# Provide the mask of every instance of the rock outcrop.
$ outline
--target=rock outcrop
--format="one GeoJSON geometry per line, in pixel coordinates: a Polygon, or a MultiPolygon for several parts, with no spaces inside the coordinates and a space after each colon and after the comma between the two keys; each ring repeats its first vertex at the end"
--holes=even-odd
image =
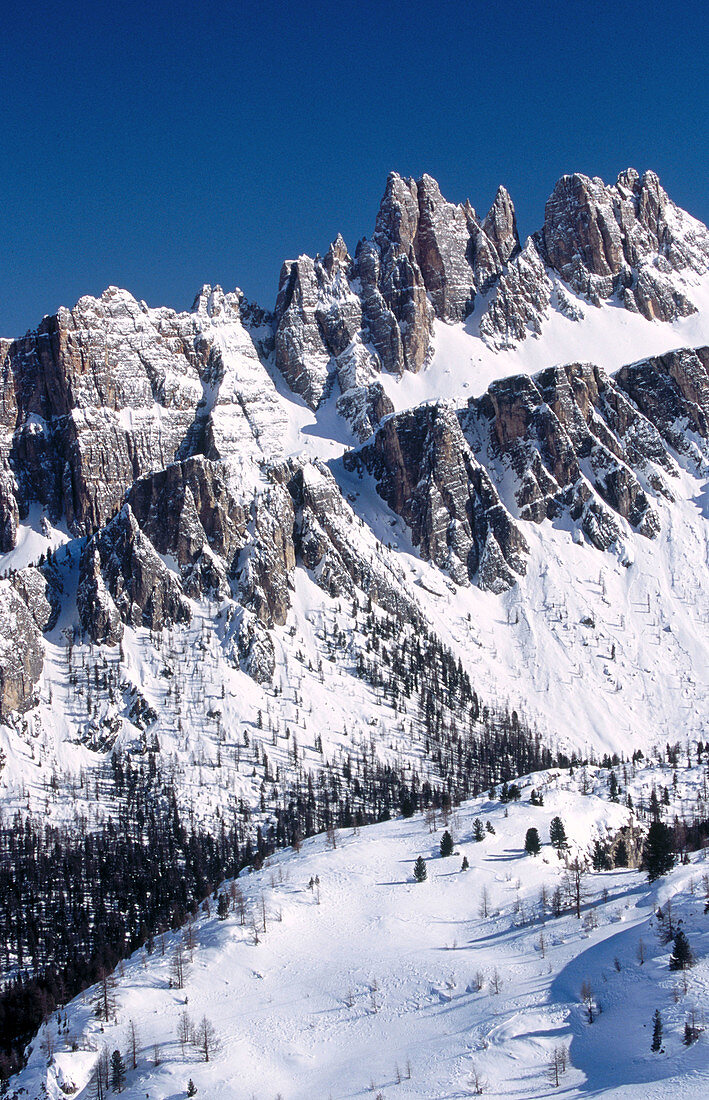
{"type": "Polygon", "coordinates": [[[659,530],[659,519],[647,492],[669,493],[662,474],[674,472],[673,463],[656,428],[600,368],[585,363],[547,369],[532,377],[516,376],[493,383],[482,398],[471,400],[462,421],[467,438],[483,461],[498,460],[515,475],[514,509],[519,518],[539,522],[567,509],[592,544],[605,551],[623,535],[616,516],[621,516],[640,533],[653,539],[659,530]]]}
{"type": "Polygon", "coordinates": [[[43,649],[40,631],[25,602],[9,581],[3,580],[0,584],[0,720],[5,721],[14,713],[24,713],[35,704],[37,696],[37,685],[43,670],[43,649]]]}
{"type": "Polygon", "coordinates": [[[87,542],[81,557],[79,591],[77,600],[82,627],[94,641],[115,644],[123,633],[119,622],[135,627],[145,627],[156,631],[176,623],[188,623],[191,618],[190,607],[184,596],[178,579],[165,564],[149,540],[142,532],[129,504],[125,504],[115,518],[87,542]]]}
{"type": "Polygon", "coordinates": [[[597,305],[616,294],[627,308],[648,318],[668,321],[693,313],[696,309],[685,290],[672,280],[671,275],[704,274],[709,267],[709,234],[706,228],[671,202],[654,173],[649,171],[640,176],[634,169],[620,173],[615,185],[607,186],[599,179],[577,174],[564,176],[558,182],[546,206],[544,227],[540,235],[541,245],[548,263],[575,292],[597,305]]]}
{"type": "Polygon", "coordinates": [[[623,367],[615,376],[616,382],[648,420],[654,424],[665,441],[676,451],[702,465],[709,460],[709,347],[679,349],[623,367]]]}
{"type": "Polygon", "coordinates": [[[487,473],[477,460],[463,435],[454,411],[445,404],[423,406],[388,418],[378,430],[370,444],[346,456],[346,467],[367,470],[375,480],[378,492],[393,511],[404,518],[411,530],[412,541],[423,557],[446,570],[458,584],[467,584],[474,580],[483,588],[499,592],[509,588],[526,570],[527,545],[520,530],[502,503],[487,473]]]}

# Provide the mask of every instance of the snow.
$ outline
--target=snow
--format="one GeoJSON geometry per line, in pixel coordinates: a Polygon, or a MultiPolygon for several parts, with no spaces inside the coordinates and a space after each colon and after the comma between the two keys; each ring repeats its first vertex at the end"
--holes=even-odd
{"type": "MultiPolygon", "coordinates": [[[[127,1021],[136,1022],[140,1049],[138,1070],[129,1072],[125,1100],[166,1100],[184,1096],[188,1077],[209,1100],[333,1097],[463,1098],[472,1095],[471,1074],[476,1069],[491,1096],[532,1098],[555,1095],[546,1073],[555,1046],[568,1046],[571,1060],[558,1093],[570,1098],[594,1095],[634,1098],[705,1097],[709,1088],[705,1034],[689,1049],[681,1043],[683,1023],[693,1008],[700,1014],[709,986],[709,935],[703,915],[705,866],[697,856],[652,886],[638,870],[589,873],[585,878],[581,921],[571,911],[541,920],[540,889],[550,894],[562,882],[564,865],[546,841],[538,858],[523,855],[524,831],[533,823],[545,842],[552,816],[562,816],[570,844],[569,858],[585,854],[594,836],[610,836],[632,816],[624,805],[607,802],[608,772],[537,774],[522,781],[522,801],[505,806],[484,798],[466,803],[445,822],[438,814],[435,824],[420,816],[336,834],[336,849],[323,836],[272,856],[262,870],[238,879],[249,912],[244,927],[234,912],[223,923],[202,911],[195,922],[195,948],[183,991],[170,988],[171,955],[180,933],[168,935],[164,957],[158,941],[151,956],[140,950],[117,973],[118,1020],[104,1028],[92,1014],[92,991],[77,998],[66,1010],[68,1027],[57,1036],[56,1017],[37,1036],[27,1069],[15,1080],[33,1093],[45,1079],[51,1100],[60,1100],[59,1076],[72,1080],[86,1097],[91,1064],[102,1043],[125,1050],[127,1021]],[[669,948],[658,939],[655,910],[670,898],[699,962],[687,973],[687,992],[668,967],[669,948]],[[216,1027],[220,1047],[206,1064],[192,1047],[182,1057],[176,1034],[178,1016],[185,1009],[196,1024],[206,1015],[216,1027]],[[663,1054],[650,1052],[652,1013],[659,1007],[666,1028],[663,1054]],[[582,983],[590,982],[599,1014],[590,1025],[580,997],[582,983]],[[455,856],[442,860],[438,853],[444,824],[455,837],[455,856]],[[411,865],[419,854],[427,860],[428,881],[414,884],[411,865]],[[477,816],[496,830],[476,844],[471,833],[477,816]],[[544,807],[534,808],[528,802],[531,787],[543,790],[544,807]],[[46,1030],[53,1034],[56,1053],[47,1067],[46,1030]],[[465,853],[471,869],[459,870],[465,853]],[[161,1065],[152,1064],[157,1043],[161,1065]],[[637,956],[642,939],[645,962],[637,956]]],[[[672,787],[672,771],[655,765],[627,769],[627,788],[636,800],[654,785],[672,787]]],[[[702,769],[681,767],[670,815],[688,804],[699,792],[702,769]]]]}
{"type": "Polygon", "coordinates": [[[494,380],[514,374],[532,374],[549,366],[578,362],[593,362],[611,373],[624,365],[680,347],[696,347],[709,343],[709,278],[698,280],[690,291],[699,308],[697,313],[669,324],[645,319],[612,302],[596,307],[579,298],[553,275],[553,281],[583,314],[582,320],[576,322],[553,308],[544,321],[540,337],[531,334],[521,344],[498,351],[488,346],[478,335],[479,321],[487,303],[480,297],[473,313],[465,322],[451,325],[436,319],[434,326],[434,354],[430,363],[417,374],[405,373],[401,379],[383,373],[381,380],[397,411],[428,401],[443,399],[461,404],[483,393],[494,380]]]}

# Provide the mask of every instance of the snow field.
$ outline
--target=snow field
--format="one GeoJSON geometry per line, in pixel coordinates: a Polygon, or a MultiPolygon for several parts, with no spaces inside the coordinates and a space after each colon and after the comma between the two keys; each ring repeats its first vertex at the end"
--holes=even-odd
{"type": "MultiPolygon", "coordinates": [[[[444,860],[438,854],[444,819],[425,815],[335,834],[336,847],[324,836],[305,841],[300,852],[279,851],[261,871],[239,877],[247,911],[243,927],[236,912],[219,922],[214,901],[194,922],[195,947],[183,990],[169,988],[174,943],[188,932],[167,935],[164,957],[158,940],[151,957],[139,950],[117,973],[118,1020],[104,1029],[93,1014],[91,990],[67,1007],[68,1030],[55,1039],[56,1053],[50,1066],[39,1035],[26,1070],[17,1080],[34,1092],[45,1079],[51,1100],[59,1100],[61,1079],[89,1097],[90,1050],[123,1048],[128,1020],[135,1020],[140,1038],[139,1067],[128,1075],[127,1100],[173,1100],[184,1095],[189,1077],[209,1100],[297,1100],[314,1097],[459,1098],[473,1095],[475,1072],[491,1096],[703,1097],[709,1088],[705,1035],[687,1049],[680,1040],[684,1022],[692,1008],[701,1016],[709,987],[709,932],[703,912],[706,864],[697,856],[651,887],[640,871],[618,870],[585,876],[582,921],[569,912],[540,920],[540,891],[545,886],[548,897],[562,881],[563,865],[548,843],[549,821],[559,813],[565,823],[573,857],[629,821],[629,809],[607,801],[607,774],[590,769],[571,778],[567,772],[539,773],[522,782],[522,801],[506,806],[484,798],[466,803],[447,819],[457,854],[444,860]],[[659,943],[654,912],[670,898],[700,962],[686,977],[668,970],[670,946],[659,943]],[[206,1014],[216,1028],[220,1047],[207,1064],[191,1047],[182,1058],[176,1032],[179,1014],[186,1010],[196,1025],[206,1014]],[[570,1062],[557,1091],[546,1078],[554,1047],[570,1047],[570,1062]],[[652,1013],[659,1007],[665,1024],[664,1053],[650,1054],[652,1013]],[[522,853],[528,826],[535,825],[545,846],[537,859],[522,853]],[[410,871],[419,853],[428,861],[428,881],[416,885],[410,871]],[[585,981],[592,987],[595,1022],[590,1025],[580,992],[585,981]],[[476,816],[494,826],[479,844],[472,839],[476,816]],[[544,807],[529,805],[531,787],[544,791],[544,807]],[[71,1036],[81,1049],[66,1051],[71,1036]],[[459,870],[465,853],[471,869],[459,870]],[[637,957],[642,938],[644,963],[637,957]]],[[[694,804],[705,776],[680,765],[669,816],[694,804]]],[[[647,798],[651,786],[672,784],[672,770],[640,766],[627,782],[634,799],[647,798]]]]}

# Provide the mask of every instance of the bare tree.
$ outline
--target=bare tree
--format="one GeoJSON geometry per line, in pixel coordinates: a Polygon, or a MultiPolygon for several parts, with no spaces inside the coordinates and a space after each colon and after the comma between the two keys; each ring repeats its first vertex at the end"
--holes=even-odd
{"type": "Polygon", "coordinates": [[[488,1086],[487,1082],[482,1076],[474,1062],[471,1066],[469,1082],[470,1087],[474,1095],[482,1095],[486,1090],[488,1086]]]}
{"type": "Polygon", "coordinates": [[[201,1020],[197,1027],[195,1034],[195,1045],[202,1055],[205,1062],[209,1062],[210,1058],[210,1054],[213,1054],[217,1048],[217,1034],[213,1024],[205,1015],[201,1020]]]}
{"type": "Polygon", "coordinates": [[[134,1019],[130,1018],[128,1022],[126,1034],[127,1044],[127,1050],[131,1069],[136,1071],[138,1062],[139,1036],[137,1026],[134,1019]]]}
{"type": "Polygon", "coordinates": [[[578,919],[581,919],[581,907],[585,894],[584,880],[587,873],[587,863],[577,857],[567,863],[564,875],[564,888],[578,919]]]}
{"type": "Polygon", "coordinates": [[[102,968],[99,973],[97,1000],[96,1001],[96,1015],[100,1018],[107,1022],[114,1016],[116,1007],[116,985],[115,978],[112,972],[102,968]]]}
{"type": "Polygon", "coordinates": [[[567,1049],[563,1044],[555,1047],[548,1068],[547,1078],[554,1087],[559,1087],[562,1075],[566,1071],[568,1062],[568,1054],[567,1049]]]}
{"type": "Polygon", "coordinates": [[[183,1011],[178,1018],[177,1029],[177,1035],[181,1048],[183,1061],[185,1056],[185,1049],[191,1038],[193,1026],[190,1016],[186,1011],[183,1011]]]}
{"type": "Polygon", "coordinates": [[[499,994],[502,987],[502,980],[497,968],[495,968],[490,978],[490,984],[494,994],[499,994]]]}
{"type": "Polygon", "coordinates": [[[486,918],[488,917],[490,901],[489,894],[487,887],[483,886],[480,896],[479,908],[478,910],[480,918],[486,918]]]}
{"type": "Polygon", "coordinates": [[[171,980],[172,987],[180,990],[184,988],[184,984],[186,972],[186,965],[185,952],[182,943],[178,942],[175,947],[171,967],[171,980]]]}

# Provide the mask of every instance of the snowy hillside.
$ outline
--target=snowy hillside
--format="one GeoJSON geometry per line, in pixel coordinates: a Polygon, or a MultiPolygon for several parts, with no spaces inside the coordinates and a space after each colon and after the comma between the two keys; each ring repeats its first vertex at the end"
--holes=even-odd
{"type": "Polygon", "coordinates": [[[476,1080],[487,1095],[505,1097],[612,1095],[616,1097],[704,1097],[709,1087],[705,1034],[709,939],[703,910],[709,886],[704,862],[696,856],[650,886],[643,872],[621,868],[582,875],[579,920],[566,887],[565,863],[548,843],[550,822],[560,815],[569,841],[566,860],[587,859],[595,839],[607,843],[636,818],[625,805],[626,794],[646,810],[652,789],[670,789],[668,815],[690,816],[703,796],[703,768],[637,765],[617,769],[621,802],[609,802],[609,773],[593,769],[532,775],[521,782],[522,800],[505,804],[485,798],[467,802],[449,817],[429,814],[306,841],[301,851],[276,853],[261,871],[241,876],[234,891],[224,884],[230,912],[219,920],[216,900],[187,927],[138,952],[117,971],[108,1023],[102,1023],[93,1010],[104,994],[94,987],[52,1018],[36,1038],[27,1069],[15,1082],[36,1096],[45,1080],[51,1100],[70,1094],[93,1096],[90,1078],[101,1049],[121,1049],[128,1067],[125,1097],[182,1098],[191,1078],[199,1097],[264,1100],[321,1097],[464,1097],[476,1094],[476,1080]],[[687,971],[672,972],[656,914],[659,906],[686,932],[698,964],[687,971]],[[184,1012],[198,1031],[205,1015],[215,1030],[209,1063],[192,1042],[178,1039],[184,1012]],[[665,1024],[662,1053],[651,1053],[652,1017],[657,1007],[665,1024]],[[538,857],[524,854],[525,833],[533,825],[544,843],[538,857]],[[560,1047],[569,1052],[558,1090],[548,1076],[560,1047]],[[446,824],[455,839],[454,855],[442,859],[438,850],[446,824]],[[428,880],[414,883],[412,865],[419,854],[427,860],[428,880]],[[687,1019],[701,1029],[697,1043],[685,1047],[682,1034],[687,1019]],[[184,952],[184,988],[176,989],[176,945],[184,952]],[[582,991],[585,982],[591,989],[591,1024],[582,991]],[[136,1070],[132,1067],[131,1025],[136,1026],[136,1070]],[[529,805],[533,788],[543,794],[543,807],[529,805]],[[483,824],[483,840],[474,840],[476,818],[483,824]]]}

